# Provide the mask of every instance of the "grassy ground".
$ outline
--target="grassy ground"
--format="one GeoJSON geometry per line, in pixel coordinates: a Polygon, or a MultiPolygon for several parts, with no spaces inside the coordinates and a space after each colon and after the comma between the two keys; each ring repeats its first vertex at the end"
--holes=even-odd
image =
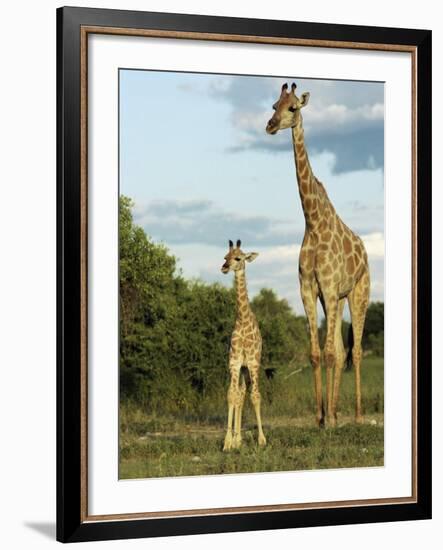
{"type": "Polygon", "coordinates": [[[352,371],[343,373],[338,428],[321,430],[315,427],[313,405],[313,386],[311,369],[293,370],[280,369],[273,380],[262,380],[263,408],[262,413],[267,443],[265,448],[258,448],[254,413],[249,403],[245,407],[243,438],[242,448],[228,453],[222,452],[226,420],[226,395],[204,398],[197,413],[179,416],[171,415],[154,416],[129,405],[122,405],[120,417],[120,479],[257,472],[353,467],[383,466],[383,363],[382,359],[366,358],[362,370],[363,408],[365,415],[365,425],[353,424],[354,398],[354,375],[352,371]]]}

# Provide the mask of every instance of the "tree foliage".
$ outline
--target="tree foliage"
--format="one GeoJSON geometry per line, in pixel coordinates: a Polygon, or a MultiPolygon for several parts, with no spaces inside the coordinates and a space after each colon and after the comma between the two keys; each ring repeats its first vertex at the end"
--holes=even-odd
{"type": "Polygon", "coordinates": [[[297,364],[307,360],[309,346],[306,321],[305,317],[296,316],[285,299],[279,299],[274,291],[270,289],[261,289],[258,295],[253,298],[251,305],[259,324],[263,341],[262,358],[262,363],[265,368],[272,371],[280,365],[297,364]]]}
{"type": "Polygon", "coordinates": [[[366,317],[362,341],[363,348],[371,351],[375,356],[383,357],[384,353],[384,302],[373,302],[369,304],[366,317]]]}
{"type": "Polygon", "coordinates": [[[154,244],[146,235],[142,228],[134,225],[131,209],[133,205],[130,199],[123,196],[120,200],[120,223],[119,227],[120,251],[119,265],[120,271],[120,291],[122,330],[125,334],[129,324],[136,321],[142,321],[146,324],[152,326],[158,321],[165,317],[169,298],[175,284],[174,275],[176,267],[176,260],[163,245],[154,244]]]}
{"type": "Polygon", "coordinates": [[[159,409],[167,402],[168,406],[183,410],[193,407],[199,394],[204,394],[209,387],[225,384],[227,375],[227,356],[234,320],[235,296],[233,291],[217,284],[208,285],[197,281],[186,281],[177,271],[177,261],[163,245],[154,243],[145,233],[143,229],[134,224],[131,211],[132,201],[126,197],[120,197],[120,317],[121,330],[120,353],[120,378],[121,396],[159,409]]]}

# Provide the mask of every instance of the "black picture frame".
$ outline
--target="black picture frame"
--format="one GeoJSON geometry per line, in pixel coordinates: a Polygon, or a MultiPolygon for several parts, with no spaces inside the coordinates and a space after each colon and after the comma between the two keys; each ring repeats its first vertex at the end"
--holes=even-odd
{"type": "Polygon", "coordinates": [[[57,541],[68,542],[255,530],[426,519],[431,516],[431,30],[421,30],[221,17],[84,8],[64,7],[57,10],[57,317],[57,541]],[[86,453],[82,431],[85,380],[81,365],[86,342],[82,316],[82,282],[86,267],[82,255],[82,212],[86,206],[81,187],[82,126],[81,111],[81,27],[99,27],[247,36],[354,43],[366,45],[408,46],[416,51],[416,244],[416,382],[416,480],[417,490],[415,502],[237,513],[230,512],[207,515],[88,521],[82,512],[84,495],[81,488],[85,481],[82,465],[86,453]]]}

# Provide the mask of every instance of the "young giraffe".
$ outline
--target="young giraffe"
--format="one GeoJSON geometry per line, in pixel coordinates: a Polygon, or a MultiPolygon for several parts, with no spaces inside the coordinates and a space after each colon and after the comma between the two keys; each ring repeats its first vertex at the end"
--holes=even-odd
{"type": "Polygon", "coordinates": [[[321,301],[326,317],[326,339],[324,353],[326,368],[326,420],[328,425],[335,426],[341,375],[345,358],[341,327],[344,304],[348,300],[351,316],[354,342],[352,352],[352,358],[355,371],[355,388],[356,396],[355,417],[357,423],[362,423],[360,375],[362,351],[361,340],[369,298],[370,281],[367,255],[362,240],[347,227],[337,214],[323,186],[312,173],[305,145],[301,108],[307,105],[310,93],[302,93],[299,99],[295,94],[296,86],[294,82],[289,93],[287,84],[283,85],[280,97],[273,107],[275,111],[266,128],[267,133],[276,134],[279,129],[291,128],[298,186],[306,224],[299,262],[299,275],[302,298],[309,325],[311,348],[311,361],[314,373],[316,404],[316,416],[319,426],[325,426],[325,413],[323,403],[317,318],[317,297],[321,301]]]}
{"type": "Polygon", "coordinates": [[[259,254],[255,252],[245,253],[240,249],[242,241],[238,240],[234,249],[233,241],[229,241],[229,250],[225,258],[221,271],[225,274],[230,271],[234,271],[237,308],[237,315],[234,330],[232,334],[229,358],[229,367],[231,378],[227,396],[228,404],[228,424],[223,451],[241,447],[241,427],[242,413],[246,390],[246,385],[242,367],[248,368],[251,384],[251,400],[255,410],[258,429],[258,445],[266,445],[266,440],[262,427],[260,407],[261,396],[259,390],[259,373],[262,345],[261,335],[256,318],[250,307],[247,292],[245,270],[245,262],[252,262],[259,254]]]}

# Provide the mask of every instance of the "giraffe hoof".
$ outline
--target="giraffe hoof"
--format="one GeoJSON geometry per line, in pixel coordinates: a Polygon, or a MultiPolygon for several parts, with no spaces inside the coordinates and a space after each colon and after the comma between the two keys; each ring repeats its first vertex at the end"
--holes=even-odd
{"type": "Polygon", "coordinates": [[[335,416],[331,416],[327,418],[327,427],[331,428],[335,428],[337,424],[337,420],[335,416]]]}
{"type": "Polygon", "coordinates": [[[321,418],[317,418],[316,421],[319,428],[321,429],[325,428],[325,421],[324,417],[319,417],[321,418]]]}
{"type": "Polygon", "coordinates": [[[364,417],[361,415],[357,415],[355,419],[356,424],[360,424],[358,425],[364,424],[364,417]]]}
{"type": "Polygon", "coordinates": [[[232,448],[237,449],[241,447],[242,441],[241,437],[235,437],[232,444],[232,448]]]}
{"type": "Polygon", "coordinates": [[[225,438],[223,449],[223,451],[229,451],[232,447],[233,446],[232,435],[228,434],[227,434],[225,438]]]}
{"type": "Polygon", "coordinates": [[[265,446],[266,444],[266,439],[264,435],[260,435],[258,439],[258,442],[259,446],[265,446]]]}

